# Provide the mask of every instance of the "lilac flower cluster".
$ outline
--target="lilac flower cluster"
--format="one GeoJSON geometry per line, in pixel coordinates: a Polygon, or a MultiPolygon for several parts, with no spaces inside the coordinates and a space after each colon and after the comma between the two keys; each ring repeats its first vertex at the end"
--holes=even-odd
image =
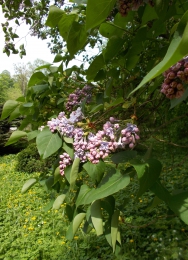
{"type": "MultiPolygon", "coordinates": [[[[110,153],[114,152],[118,149],[125,149],[127,146],[132,149],[136,146],[136,141],[140,138],[138,134],[139,130],[137,126],[129,123],[126,127],[122,127],[115,118],[111,117],[103,126],[103,129],[98,131],[95,133],[85,133],[83,128],[79,127],[77,123],[81,121],[84,117],[79,107],[77,110],[72,112],[69,118],[66,117],[64,112],[61,112],[56,119],[53,119],[47,123],[48,127],[52,132],[57,131],[63,136],[69,137],[73,138],[74,158],[78,157],[81,162],[91,161],[89,162],[96,164],[102,159],[106,158],[110,153]]],[[[63,176],[65,167],[73,163],[70,157],[67,153],[63,153],[60,157],[60,172],[63,176]]]]}
{"type": "Polygon", "coordinates": [[[167,70],[163,74],[165,78],[163,83],[161,87],[161,92],[166,95],[166,97],[170,99],[179,98],[182,96],[185,90],[183,84],[186,83],[187,85],[188,81],[188,57],[186,57],[178,62],[167,70]]]}
{"type": "Polygon", "coordinates": [[[134,10],[132,11],[137,11],[140,6],[142,6],[146,3],[148,3],[152,6],[154,5],[153,0],[118,0],[118,7],[119,11],[122,16],[126,16],[127,15],[129,11],[134,10]]]}
{"type": "Polygon", "coordinates": [[[66,104],[66,108],[68,111],[72,111],[72,110],[75,106],[80,105],[83,100],[86,99],[86,103],[90,103],[91,101],[92,87],[88,85],[87,85],[82,88],[84,89],[81,89],[77,88],[74,92],[69,95],[68,100],[66,104]]]}
{"type": "Polygon", "coordinates": [[[64,170],[67,166],[71,165],[72,161],[70,157],[67,153],[62,153],[64,154],[60,155],[60,159],[59,163],[60,173],[62,175],[64,175],[64,170]]]}
{"type": "Polygon", "coordinates": [[[82,109],[78,107],[76,111],[74,111],[71,113],[69,118],[68,119],[65,115],[65,112],[61,112],[56,119],[52,118],[52,120],[47,122],[47,125],[51,131],[52,132],[59,131],[62,136],[71,137],[71,139],[74,135],[74,131],[75,129],[74,125],[78,122],[81,121],[84,117],[82,111],[80,110],[82,109]]]}

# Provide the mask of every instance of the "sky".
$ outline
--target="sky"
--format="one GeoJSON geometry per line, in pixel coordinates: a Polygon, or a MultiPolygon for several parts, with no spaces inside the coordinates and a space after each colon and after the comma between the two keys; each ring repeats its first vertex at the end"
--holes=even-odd
{"type": "MultiPolygon", "coordinates": [[[[22,24],[21,26],[17,28],[16,33],[21,37],[18,39],[16,39],[15,44],[16,42],[16,47],[18,47],[22,44],[24,44],[26,51],[26,56],[25,56],[21,59],[19,55],[20,54],[10,54],[9,58],[4,52],[3,54],[4,42],[4,32],[2,31],[1,24],[0,27],[0,73],[4,70],[8,70],[13,76],[14,72],[14,68],[13,64],[23,63],[25,64],[29,62],[33,62],[34,60],[39,59],[46,61],[48,63],[53,63],[54,58],[56,54],[51,54],[50,51],[47,46],[47,40],[42,40],[32,36],[28,35],[29,27],[28,25],[22,24]]],[[[2,23],[6,21],[2,13],[2,10],[0,5],[0,24],[2,23]]],[[[73,61],[72,65],[76,64],[75,65],[79,66],[81,62],[75,61],[73,61]]],[[[12,24],[15,26],[15,23],[12,24]]]]}

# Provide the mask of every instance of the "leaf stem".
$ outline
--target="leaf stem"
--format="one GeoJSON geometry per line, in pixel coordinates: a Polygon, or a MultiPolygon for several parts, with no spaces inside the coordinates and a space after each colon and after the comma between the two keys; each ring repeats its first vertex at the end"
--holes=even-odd
{"type": "Polygon", "coordinates": [[[107,22],[106,23],[115,27],[121,30],[122,30],[127,33],[133,36],[134,34],[127,30],[113,23],[107,22]]]}

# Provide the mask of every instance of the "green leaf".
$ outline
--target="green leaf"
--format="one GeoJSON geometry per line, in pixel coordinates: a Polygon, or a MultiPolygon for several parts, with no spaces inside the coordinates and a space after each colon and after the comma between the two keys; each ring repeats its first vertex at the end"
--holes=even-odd
{"type": "Polygon", "coordinates": [[[53,204],[53,209],[59,209],[62,203],[63,203],[66,196],[65,194],[62,194],[58,196],[55,200],[53,204]]]}
{"type": "Polygon", "coordinates": [[[90,162],[85,163],[83,166],[83,167],[87,172],[91,178],[92,180],[93,181],[99,183],[101,180],[104,174],[105,168],[105,163],[102,161],[101,160],[98,164],[94,164],[90,162]]]}
{"type": "Polygon", "coordinates": [[[170,204],[170,200],[172,195],[169,193],[167,189],[163,187],[163,185],[159,182],[161,181],[156,181],[150,188],[151,191],[155,193],[156,196],[160,199],[164,201],[169,205],[170,204]]]}
{"type": "Polygon", "coordinates": [[[74,206],[70,206],[68,203],[66,206],[66,214],[70,222],[73,220],[74,214],[74,206]]]}
{"type": "Polygon", "coordinates": [[[110,13],[114,6],[116,2],[116,0],[102,0],[98,1],[88,0],[86,11],[86,28],[87,30],[91,28],[95,27],[105,20],[106,18],[110,13]]]}
{"type": "Polygon", "coordinates": [[[96,200],[107,197],[108,196],[115,193],[124,188],[128,185],[130,181],[130,177],[126,175],[121,174],[118,169],[115,173],[115,168],[114,171],[107,174],[98,187],[98,188],[89,189],[86,185],[82,185],[77,199],[76,204],[77,206],[82,205],[88,204],[95,200],[96,200]]]}
{"type": "Polygon", "coordinates": [[[181,220],[188,224],[188,191],[183,192],[175,195],[171,195],[168,191],[167,188],[166,190],[158,180],[154,185],[150,188],[152,192],[154,192],[158,198],[166,202],[167,204],[171,209],[173,211],[181,218],[181,220]]]}
{"type": "Polygon", "coordinates": [[[104,106],[103,104],[99,104],[99,105],[94,106],[89,113],[93,113],[97,112],[101,110],[103,110],[104,106]]]}
{"type": "Polygon", "coordinates": [[[79,24],[79,23],[74,21],[69,32],[67,42],[67,47],[70,54],[72,56],[78,52],[84,46],[86,42],[87,36],[85,28],[85,25],[79,24]]]}
{"type": "Polygon", "coordinates": [[[46,82],[47,80],[47,78],[42,72],[38,71],[40,72],[35,72],[31,77],[28,83],[28,87],[30,87],[39,84],[37,83],[42,83],[44,79],[46,82]]]}
{"type": "Polygon", "coordinates": [[[111,220],[109,220],[105,222],[105,237],[110,246],[112,247],[112,243],[111,232],[111,220]]]}
{"type": "Polygon", "coordinates": [[[52,208],[54,201],[54,199],[51,199],[49,203],[42,209],[46,212],[47,212],[52,208]]]}
{"type": "Polygon", "coordinates": [[[72,161],[74,157],[74,150],[71,144],[66,144],[68,143],[63,142],[63,147],[64,151],[71,157],[72,161]]]}
{"type": "Polygon", "coordinates": [[[32,107],[33,105],[33,103],[30,102],[22,104],[23,107],[32,107]]]}
{"type": "Polygon", "coordinates": [[[67,166],[64,171],[65,176],[67,180],[69,183],[70,185],[70,175],[72,166],[70,165],[71,166],[67,166]]]}
{"type": "Polygon", "coordinates": [[[105,73],[104,69],[102,69],[98,71],[94,79],[94,82],[100,81],[106,79],[106,71],[105,73]]]}
{"type": "Polygon", "coordinates": [[[87,4],[87,1],[89,0],[70,0],[70,2],[73,2],[78,4],[79,5],[83,4],[87,4]]]}
{"type": "Polygon", "coordinates": [[[105,103],[105,107],[108,108],[119,105],[119,104],[124,103],[124,101],[123,97],[120,97],[114,100],[110,103],[105,103]]]}
{"type": "Polygon", "coordinates": [[[113,196],[109,196],[107,197],[102,200],[101,201],[101,207],[108,212],[108,213],[111,219],[112,214],[113,215],[115,207],[115,200],[113,196]]]}
{"type": "Polygon", "coordinates": [[[148,4],[149,5],[146,5],[142,18],[142,22],[141,26],[145,25],[147,22],[154,20],[159,18],[155,10],[156,9],[152,7],[148,4]]]}
{"type": "Polygon", "coordinates": [[[92,222],[96,231],[97,235],[98,236],[103,234],[103,223],[101,207],[100,200],[97,200],[93,202],[91,206],[91,216],[92,222]]]}
{"type": "Polygon", "coordinates": [[[51,7],[50,5],[48,17],[46,23],[46,25],[53,28],[56,27],[59,21],[64,13],[64,11],[54,5],[52,5],[51,7]]]}
{"type": "Polygon", "coordinates": [[[64,58],[62,55],[58,54],[57,54],[54,59],[53,61],[54,63],[62,61],[64,58]]]}
{"type": "Polygon", "coordinates": [[[65,41],[67,41],[69,34],[69,32],[71,28],[74,21],[76,20],[77,16],[76,14],[64,14],[58,24],[59,31],[61,36],[62,36],[65,41]]]}
{"type": "Polygon", "coordinates": [[[170,109],[171,109],[178,105],[179,104],[188,97],[188,88],[186,88],[185,92],[183,94],[180,98],[175,98],[171,100],[170,101],[171,105],[170,109]]]}
{"type": "Polygon", "coordinates": [[[118,209],[117,211],[115,211],[112,217],[111,222],[111,234],[112,244],[113,252],[115,252],[116,243],[117,239],[118,229],[118,223],[119,215],[120,213],[118,209]]]}
{"type": "Polygon", "coordinates": [[[22,193],[24,193],[34,185],[37,181],[35,178],[30,178],[32,179],[27,180],[23,186],[21,192],[22,193]]]}
{"type": "Polygon", "coordinates": [[[111,160],[116,164],[123,163],[125,163],[129,161],[135,157],[136,157],[137,153],[136,151],[131,150],[129,151],[123,151],[116,153],[111,156],[111,160]]]}
{"type": "Polygon", "coordinates": [[[79,167],[80,163],[80,159],[78,157],[74,159],[71,170],[70,177],[70,186],[72,189],[74,185],[78,175],[79,167]]]}
{"type": "Polygon", "coordinates": [[[40,66],[34,69],[36,70],[34,71],[44,69],[46,69],[44,68],[48,69],[53,65],[49,63],[46,64],[41,66],[40,66]]]}
{"type": "Polygon", "coordinates": [[[126,68],[129,70],[133,69],[136,65],[140,58],[140,53],[141,53],[143,49],[144,43],[147,39],[147,27],[141,27],[137,32],[134,38],[127,54],[126,55],[126,68]]]}
{"type": "Polygon", "coordinates": [[[25,102],[26,101],[25,97],[21,96],[22,97],[19,97],[15,100],[21,102],[25,102]]]}
{"type": "Polygon", "coordinates": [[[54,176],[49,176],[45,181],[46,191],[47,189],[47,191],[52,189],[52,187],[54,184],[54,176]]]}
{"type": "Polygon", "coordinates": [[[125,40],[118,37],[115,37],[115,36],[111,38],[110,39],[107,44],[106,48],[104,49],[103,54],[105,61],[109,61],[120,52],[123,45],[125,41],[125,40]]]}
{"type": "Polygon", "coordinates": [[[36,130],[32,131],[28,133],[27,132],[28,141],[29,141],[37,137],[37,135],[41,132],[39,130],[36,130]]]}
{"type": "Polygon", "coordinates": [[[132,105],[132,101],[128,101],[124,102],[124,103],[122,107],[123,108],[127,109],[132,105]]]}
{"type": "Polygon", "coordinates": [[[181,193],[172,196],[169,201],[169,206],[181,219],[183,221],[187,224],[188,224],[188,191],[181,193]]]}
{"type": "Polygon", "coordinates": [[[104,98],[109,98],[111,95],[113,83],[113,79],[112,78],[108,81],[107,81],[105,90],[104,94],[104,98]]]}
{"type": "Polygon", "coordinates": [[[148,212],[153,211],[151,210],[157,206],[162,203],[162,200],[156,196],[155,196],[150,204],[146,209],[145,211],[148,212]]]}
{"type": "Polygon", "coordinates": [[[69,144],[73,144],[73,138],[69,138],[64,136],[63,138],[65,142],[69,144]]]}
{"type": "Polygon", "coordinates": [[[98,71],[105,65],[103,56],[101,53],[100,55],[95,57],[95,58],[90,65],[87,71],[86,72],[88,81],[89,80],[90,80],[94,79],[98,71]]]}
{"type": "Polygon", "coordinates": [[[43,92],[48,89],[49,89],[49,85],[47,84],[43,84],[45,85],[38,85],[32,86],[32,88],[34,92],[34,93],[43,92]]]}
{"type": "Polygon", "coordinates": [[[85,217],[86,213],[78,213],[80,214],[76,215],[71,224],[67,232],[66,237],[68,240],[72,240],[73,239],[76,232],[78,228],[82,222],[85,217]]]}
{"type": "Polygon", "coordinates": [[[1,116],[1,120],[5,119],[6,118],[12,114],[19,105],[20,104],[16,101],[12,100],[7,100],[9,101],[6,101],[3,107],[2,115],[1,116]]]}
{"type": "Polygon", "coordinates": [[[15,119],[19,117],[21,114],[19,108],[19,107],[18,105],[15,109],[10,115],[8,122],[10,122],[15,119]]]}
{"type": "Polygon", "coordinates": [[[16,143],[20,138],[28,136],[27,135],[27,133],[26,132],[17,130],[18,131],[14,131],[11,135],[9,139],[5,145],[6,146],[10,145],[11,144],[16,143]]]}
{"type": "Polygon", "coordinates": [[[53,175],[54,179],[54,183],[53,184],[57,183],[60,179],[62,176],[60,174],[60,170],[59,165],[55,170],[53,175]]]}
{"type": "Polygon", "coordinates": [[[62,145],[62,140],[58,134],[59,133],[52,133],[48,128],[44,128],[38,135],[36,139],[36,142],[39,153],[43,158],[44,159],[48,157],[57,151],[62,145]]]}
{"type": "Polygon", "coordinates": [[[102,36],[107,38],[111,38],[113,36],[118,36],[116,35],[121,36],[123,34],[123,30],[120,29],[115,27],[114,25],[113,27],[113,24],[106,23],[102,23],[100,26],[99,31],[102,36]]]}
{"type": "Polygon", "coordinates": [[[161,74],[166,70],[169,68],[188,54],[187,44],[188,38],[188,11],[186,11],[182,17],[179,23],[176,31],[165,56],[163,60],[150,71],[144,78],[141,82],[130,94],[131,95],[132,94],[139,89],[149,81],[161,74]]]}
{"type": "Polygon", "coordinates": [[[135,169],[136,170],[140,186],[139,189],[137,196],[138,197],[139,197],[146,191],[151,187],[153,186],[153,185],[158,179],[162,169],[162,165],[158,160],[154,159],[150,159],[145,162],[147,163],[141,163],[138,161],[131,163],[132,165],[135,169]]]}
{"type": "Polygon", "coordinates": [[[135,12],[129,11],[128,15],[123,17],[120,13],[117,13],[114,19],[114,23],[109,22],[103,23],[100,25],[99,30],[100,33],[103,37],[110,38],[114,36],[118,37],[122,37],[122,36],[126,31],[126,29],[127,23],[132,21],[133,19],[133,13],[135,12]]]}

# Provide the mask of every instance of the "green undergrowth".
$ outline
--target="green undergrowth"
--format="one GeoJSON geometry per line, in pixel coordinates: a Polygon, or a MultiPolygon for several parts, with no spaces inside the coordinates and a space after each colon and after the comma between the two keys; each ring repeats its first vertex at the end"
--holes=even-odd
{"type": "MultiPolygon", "coordinates": [[[[136,177],[132,176],[130,185],[124,190],[115,195],[117,198],[117,206],[124,205],[121,210],[121,216],[119,219],[119,224],[122,237],[122,248],[118,256],[113,255],[111,247],[107,244],[106,239],[102,236],[97,237],[93,229],[87,236],[80,228],[73,240],[68,242],[65,237],[67,228],[69,223],[65,215],[65,204],[63,204],[59,210],[50,209],[50,202],[58,195],[53,191],[46,191],[36,183],[27,193],[21,195],[21,189],[26,180],[39,175],[37,172],[31,174],[27,173],[22,173],[15,170],[16,162],[16,155],[0,156],[0,202],[1,206],[0,211],[0,258],[5,260],[14,259],[18,260],[25,259],[38,260],[42,259],[57,260],[85,260],[108,259],[130,260],[139,259],[169,260],[173,259],[178,260],[184,260],[188,259],[188,227],[177,217],[167,207],[164,203],[156,199],[152,192],[147,192],[140,198],[136,199],[136,195],[138,188],[136,177]]],[[[159,158],[163,164],[163,170],[161,176],[161,180],[165,186],[170,192],[174,191],[186,190],[188,186],[188,155],[185,149],[180,149],[176,147],[159,146],[151,155],[159,158]]]]}

